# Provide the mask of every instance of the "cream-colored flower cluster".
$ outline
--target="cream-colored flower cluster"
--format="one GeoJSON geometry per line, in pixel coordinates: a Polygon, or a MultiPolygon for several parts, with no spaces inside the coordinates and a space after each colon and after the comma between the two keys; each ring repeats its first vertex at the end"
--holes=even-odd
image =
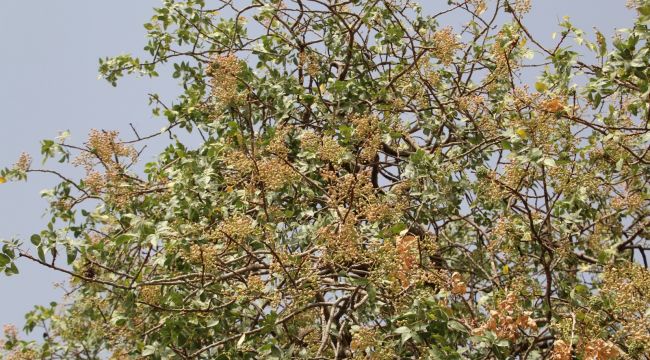
{"type": "Polygon", "coordinates": [[[315,153],[322,160],[336,164],[340,162],[345,153],[345,148],[339,144],[335,137],[318,134],[311,130],[302,133],[301,142],[303,149],[315,153]]]}
{"type": "Polygon", "coordinates": [[[379,128],[379,119],[373,115],[364,115],[354,114],[349,119],[350,123],[354,126],[354,137],[361,146],[361,150],[358,157],[361,162],[368,162],[373,161],[379,150],[382,144],[381,137],[381,132],[379,128]]]}
{"type": "Polygon", "coordinates": [[[192,264],[200,267],[206,271],[210,271],[214,270],[218,261],[218,257],[220,252],[218,246],[211,244],[192,244],[186,256],[187,260],[192,264]]]}
{"type": "Polygon", "coordinates": [[[312,77],[317,77],[320,72],[320,66],[318,60],[318,56],[310,52],[309,53],[303,51],[303,52],[299,53],[298,60],[301,67],[305,69],[306,73],[312,77]]]}
{"type": "Polygon", "coordinates": [[[520,14],[524,14],[529,12],[532,7],[531,0],[514,0],[514,2],[512,5],[513,10],[517,13],[520,14]]]}
{"type": "Polygon", "coordinates": [[[224,220],[218,227],[217,233],[226,234],[227,237],[232,238],[236,240],[241,240],[246,238],[255,234],[257,230],[252,219],[244,215],[238,214],[230,217],[224,220]]]}
{"type": "Polygon", "coordinates": [[[211,93],[215,103],[215,110],[220,113],[228,107],[236,104],[244,99],[244,94],[238,88],[238,77],[241,71],[241,64],[239,59],[233,54],[216,56],[208,68],[206,73],[211,79],[210,83],[212,88],[211,93]]]}
{"type": "Polygon", "coordinates": [[[22,152],[24,153],[21,153],[17,161],[14,165],[13,168],[22,172],[24,172],[28,171],[30,167],[32,162],[32,158],[29,154],[22,152]]]}
{"type": "Polygon", "coordinates": [[[457,50],[461,48],[462,44],[458,40],[457,36],[453,33],[453,29],[450,27],[445,27],[434,32],[431,38],[434,48],[432,52],[440,61],[443,65],[448,66],[453,62],[454,55],[457,50]]]}
{"type": "Polygon", "coordinates": [[[324,227],[318,230],[317,235],[318,239],[323,243],[326,249],[326,254],[324,258],[326,262],[337,264],[341,264],[352,263],[360,259],[362,254],[362,240],[353,222],[350,221],[339,226],[333,225],[324,227]]]}
{"type": "Polygon", "coordinates": [[[140,291],[139,297],[141,301],[150,304],[158,304],[161,294],[161,287],[157,285],[152,286],[143,286],[140,291]]]}
{"type": "MultiPolygon", "coordinates": [[[[72,161],[77,166],[82,166],[86,172],[86,176],[84,182],[90,193],[96,194],[107,188],[108,185],[116,185],[121,179],[122,174],[125,169],[125,164],[121,163],[125,157],[132,163],[137,160],[137,150],[132,146],[119,141],[117,131],[108,131],[92,129],[89,134],[89,138],[85,144],[87,150],[72,161]],[[98,166],[104,169],[104,173],[97,170],[98,166]]],[[[112,193],[112,198],[117,203],[124,203],[128,202],[130,195],[128,191],[120,190],[115,186],[112,193]]]]}
{"type": "Polygon", "coordinates": [[[279,190],[286,185],[299,181],[301,177],[300,174],[284,161],[278,158],[272,158],[263,160],[258,163],[259,172],[258,175],[260,180],[264,184],[266,189],[273,191],[279,190]]]}

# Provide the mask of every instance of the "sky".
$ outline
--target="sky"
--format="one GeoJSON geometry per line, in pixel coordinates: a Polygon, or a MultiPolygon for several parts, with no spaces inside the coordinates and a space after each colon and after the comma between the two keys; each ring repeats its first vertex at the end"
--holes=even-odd
{"type": "MultiPolygon", "coordinates": [[[[130,136],[130,122],[141,135],[156,132],[166,125],[166,120],[152,116],[146,94],[155,92],[170,100],[178,92],[177,81],[168,77],[154,79],[127,77],[115,88],[97,77],[98,58],[125,53],[141,54],[145,41],[145,31],[142,25],[151,17],[152,9],[162,0],[0,0],[0,43],[4,49],[0,53],[0,167],[11,166],[23,151],[39,159],[39,140],[55,138],[60,131],[71,131],[70,143],[82,143],[90,129],[118,129],[126,137],[130,136]]],[[[546,43],[551,43],[551,33],[559,30],[558,24],[564,16],[570,16],[574,25],[593,36],[593,27],[598,27],[605,35],[612,35],[616,28],[631,27],[634,14],[624,6],[626,0],[533,0],[533,9],[525,19],[531,32],[546,43]]],[[[27,239],[42,229],[47,222],[44,216],[47,203],[40,197],[40,191],[56,184],[52,177],[32,176],[28,182],[0,184],[0,239],[16,238],[27,239]]],[[[64,276],[25,262],[18,262],[21,275],[10,277],[0,276],[0,325],[11,323],[22,327],[25,313],[37,305],[60,300],[62,293],[53,283],[65,281],[64,276]]],[[[448,0],[420,0],[425,10],[445,6],[448,0]]],[[[143,163],[152,159],[156,152],[155,146],[147,151],[143,163]]],[[[441,19],[443,24],[454,19],[441,19]]]]}

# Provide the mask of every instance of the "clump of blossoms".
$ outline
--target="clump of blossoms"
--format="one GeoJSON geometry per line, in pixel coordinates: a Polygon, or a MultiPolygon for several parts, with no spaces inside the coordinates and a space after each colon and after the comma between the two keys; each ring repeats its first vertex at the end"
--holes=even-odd
{"type": "Polygon", "coordinates": [[[453,60],[455,52],[463,46],[459,42],[451,27],[445,27],[434,32],[431,37],[434,49],[433,53],[443,65],[447,66],[451,64],[453,60]]]}
{"type": "Polygon", "coordinates": [[[26,153],[22,152],[17,161],[14,165],[13,168],[19,170],[17,171],[26,172],[31,168],[32,159],[30,155],[26,153]]]}
{"type": "Polygon", "coordinates": [[[377,154],[378,151],[381,144],[381,131],[379,128],[379,119],[373,115],[365,115],[355,114],[349,118],[350,123],[354,126],[356,140],[360,143],[361,150],[358,157],[361,161],[368,162],[373,160],[377,154]]]}
{"type": "Polygon", "coordinates": [[[532,6],[531,0],[514,0],[512,6],[515,12],[519,13],[520,14],[524,14],[529,12],[532,6]]]}
{"type": "Polygon", "coordinates": [[[119,189],[116,185],[125,179],[124,175],[128,167],[137,161],[138,154],[133,146],[123,143],[118,139],[119,133],[116,131],[111,131],[92,129],[85,144],[85,150],[77,157],[72,161],[76,166],[80,166],[84,168],[86,172],[85,185],[92,194],[96,194],[107,189],[108,184],[112,186],[110,192],[117,203],[123,204],[129,201],[130,192],[125,189],[119,189]]]}
{"type": "Polygon", "coordinates": [[[83,167],[86,171],[90,171],[98,165],[104,167],[109,174],[113,175],[123,169],[123,165],[120,161],[121,158],[126,158],[133,162],[137,159],[137,152],[134,147],[119,141],[118,137],[119,133],[116,131],[112,131],[92,129],[89,134],[88,139],[85,144],[87,151],[84,152],[74,160],[74,163],[83,167]]]}
{"type": "Polygon", "coordinates": [[[337,140],[337,139],[331,136],[317,134],[316,132],[310,130],[303,133],[301,137],[301,144],[304,150],[317,154],[320,159],[324,161],[336,164],[340,162],[346,151],[345,147],[341,146],[337,140]]]}
{"type": "Polygon", "coordinates": [[[244,98],[238,87],[238,76],[241,70],[241,64],[236,55],[232,54],[222,55],[214,57],[205,73],[210,77],[211,93],[214,100],[215,106],[217,112],[223,112],[227,107],[236,105],[244,98]]]}
{"type": "Polygon", "coordinates": [[[300,174],[298,173],[282,159],[275,158],[271,159],[267,159],[263,160],[258,163],[258,174],[260,181],[264,184],[266,188],[272,191],[278,190],[289,184],[294,183],[300,179],[300,174]]]}
{"type": "Polygon", "coordinates": [[[18,335],[18,330],[15,325],[11,324],[5,324],[3,327],[3,333],[6,338],[10,341],[14,341],[17,339],[18,335]]]}

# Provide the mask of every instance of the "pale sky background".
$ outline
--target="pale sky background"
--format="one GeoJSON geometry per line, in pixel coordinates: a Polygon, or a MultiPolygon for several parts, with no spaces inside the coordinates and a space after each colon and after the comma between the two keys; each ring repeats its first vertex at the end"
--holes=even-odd
{"type": "MultiPolygon", "coordinates": [[[[129,123],[133,123],[141,135],[155,132],[167,124],[166,119],[152,117],[146,93],[157,92],[170,99],[178,90],[174,79],[162,77],[154,80],[132,77],[124,78],[115,89],[105,81],[97,79],[98,58],[123,53],[141,54],[146,41],[143,25],[151,16],[153,7],[161,4],[159,0],[0,0],[0,43],[3,49],[0,53],[0,167],[11,166],[23,151],[33,154],[39,160],[39,140],[55,137],[60,130],[71,130],[70,142],[82,143],[91,128],[116,129],[130,136],[129,123]]],[[[559,29],[557,25],[565,15],[569,15],[574,25],[582,29],[593,39],[593,26],[598,27],[605,35],[612,35],[616,28],[631,27],[634,13],[625,8],[625,0],[533,0],[533,9],[525,19],[532,33],[547,43],[551,43],[551,34],[559,29]]],[[[55,185],[55,179],[33,175],[28,182],[0,184],[0,238],[22,237],[28,243],[29,236],[40,231],[47,222],[43,215],[47,203],[40,198],[39,191],[55,185]]],[[[0,275],[0,324],[12,323],[22,328],[25,313],[37,305],[59,300],[62,294],[52,286],[54,282],[64,280],[63,276],[24,262],[19,262],[21,274],[11,277],[0,275]]],[[[425,9],[445,5],[448,0],[420,0],[425,9]]],[[[149,149],[143,163],[152,159],[156,149],[149,149]]],[[[442,19],[443,24],[451,19],[442,19]]]]}

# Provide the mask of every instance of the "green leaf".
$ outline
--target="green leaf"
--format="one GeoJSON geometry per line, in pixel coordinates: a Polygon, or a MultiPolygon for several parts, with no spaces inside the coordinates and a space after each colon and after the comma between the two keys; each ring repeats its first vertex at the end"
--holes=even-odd
{"type": "Polygon", "coordinates": [[[411,329],[405,326],[400,326],[402,327],[396,328],[394,332],[401,335],[401,344],[403,344],[413,337],[413,333],[411,329]]]}
{"type": "Polygon", "coordinates": [[[36,234],[33,234],[30,238],[31,243],[36,246],[39,246],[41,243],[41,239],[40,235],[36,234]]]}
{"type": "Polygon", "coordinates": [[[141,355],[144,356],[150,356],[156,353],[156,347],[155,347],[152,345],[146,345],[141,355]]]}
{"type": "Polygon", "coordinates": [[[447,323],[447,327],[451,330],[452,330],[464,333],[469,333],[468,329],[461,323],[456,320],[451,320],[447,323]]]}
{"type": "Polygon", "coordinates": [[[0,253],[0,268],[4,268],[6,265],[10,263],[12,259],[7,256],[7,255],[0,253]]]}

